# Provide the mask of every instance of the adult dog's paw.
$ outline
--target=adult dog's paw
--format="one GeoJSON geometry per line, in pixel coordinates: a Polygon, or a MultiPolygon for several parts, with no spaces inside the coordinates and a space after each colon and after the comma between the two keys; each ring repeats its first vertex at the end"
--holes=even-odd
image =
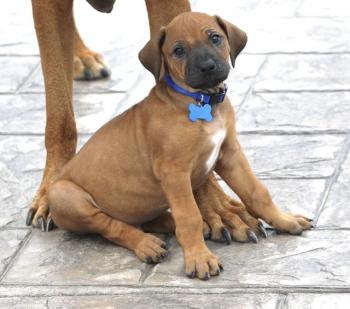
{"type": "Polygon", "coordinates": [[[111,75],[111,73],[105,62],[103,58],[100,54],[94,52],[86,48],[87,49],[82,49],[75,52],[74,59],[74,79],[77,80],[87,80],[85,81],[107,78],[111,75]]]}

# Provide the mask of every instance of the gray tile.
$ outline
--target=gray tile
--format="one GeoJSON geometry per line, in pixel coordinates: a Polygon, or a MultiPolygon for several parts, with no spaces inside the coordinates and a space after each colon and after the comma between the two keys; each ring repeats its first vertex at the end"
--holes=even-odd
{"type": "Polygon", "coordinates": [[[343,145],[345,136],[323,135],[257,135],[259,134],[246,135],[240,134],[239,139],[246,155],[256,175],[260,178],[319,178],[328,177],[333,174],[336,163],[337,154],[343,145]]]}
{"type": "Polygon", "coordinates": [[[108,242],[97,236],[82,236],[59,230],[48,233],[43,233],[38,230],[34,230],[32,237],[4,279],[5,283],[17,283],[28,284],[81,285],[92,284],[96,285],[117,284],[137,284],[141,275],[141,271],[145,266],[132,252],[108,242]]]}
{"type": "Polygon", "coordinates": [[[34,195],[35,190],[39,183],[44,162],[43,138],[33,137],[20,137],[15,136],[11,137],[1,137],[0,140],[0,188],[0,199],[2,207],[2,215],[0,218],[0,226],[2,227],[7,225],[25,227],[24,214],[27,210],[26,209],[34,195]]]}
{"type": "MultiPolygon", "coordinates": [[[[45,162],[44,137],[26,136],[0,136],[0,201],[2,208],[2,214],[0,218],[0,227],[8,226],[15,227],[24,227],[27,209],[34,195],[36,190],[40,183],[45,162]]],[[[80,145],[86,141],[88,137],[79,138],[80,145]]]]}
{"type": "Polygon", "coordinates": [[[0,11],[0,55],[36,55],[39,53],[36,40],[32,14],[31,1],[21,0],[15,2],[13,1],[3,2],[0,11]]]}
{"type": "MultiPolygon", "coordinates": [[[[45,94],[23,94],[21,95],[4,95],[0,96],[0,100],[5,104],[1,107],[0,122],[0,132],[4,134],[22,133],[23,134],[43,134],[45,129],[45,121],[46,117],[45,108],[45,94]]],[[[123,99],[126,95],[122,93],[115,93],[111,94],[76,94],[73,98],[73,103],[78,131],[80,133],[93,133],[104,124],[122,111],[126,109],[123,103],[123,99]]]]}
{"type": "Polygon", "coordinates": [[[21,309],[47,309],[47,300],[44,298],[40,297],[36,298],[32,297],[3,297],[5,298],[0,298],[0,308],[6,309],[10,308],[21,309]]]}
{"type": "Polygon", "coordinates": [[[345,16],[350,16],[349,5],[348,0],[335,0],[331,2],[327,0],[303,0],[301,4],[297,11],[299,16],[320,16],[324,17],[345,16]]]}
{"type": "MultiPolygon", "coordinates": [[[[321,196],[325,188],[325,179],[264,179],[262,182],[268,189],[276,205],[281,209],[285,211],[306,216],[309,218],[313,218],[319,205],[321,196]]],[[[227,185],[221,179],[220,183],[227,194],[235,198],[238,198],[227,185]]]]}
{"type": "Polygon", "coordinates": [[[234,107],[238,108],[245,98],[251,86],[266,58],[263,56],[249,55],[243,54],[238,57],[236,61],[235,68],[231,70],[229,77],[226,82],[228,87],[228,96],[230,100],[234,107]]]}
{"type": "Polygon", "coordinates": [[[307,90],[323,91],[330,90],[350,90],[349,79],[350,81],[350,55],[302,55],[277,55],[269,56],[267,62],[264,66],[254,87],[254,91],[258,92],[267,91],[286,91],[290,90],[294,91],[307,90]]]}
{"type": "Polygon", "coordinates": [[[244,22],[246,19],[248,24],[259,19],[265,18],[269,19],[272,17],[290,17],[294,16],[299,3],[294,0],[279,1],[273,0],[255,0],[233,1],[220,1],[220,5],[210,0],[201,0],[197,1],[192,1],[193,4],[192,9],[195,11],[205,12],[211,15],[219,15],[233,22],[237,21],[244,22]]]}
{"type": "MultiPolygon", "coordinates": [[[[104,57],[109,64],[113,75],[108,79],[92,81],[75,81],[73,87],[75,93],[96,93],[119,92],[128,91],[136,81],[142,66],[137,57],[138,50],[131,46],[132,47],[116,48],[112,51],[108,51],[104,53],[104,57]]],[[[21,90],[21,93],[44,93],[44,85],[41,67],[39,67],[34,73],[32,78],[26,82],[21,90]]]]}
{"type": "Polygon", "coordinates": [[[126,309],[133,308],[137,309],[160,308],[169,308],[173,309],[188,308],[198,309],[207,308],[213,309],[226,308],[244,309],[251,308],[257,308],[272,309],[276,307],[279,296],[274,294],[237,295],[227,294],[220,295],[206,294],[146,294],[140,295],[101,296],[87,297],[65,297],[49,299],[48,306],[53,309],[64,308],[111,308],[126,309]]]}
{"type": "Polygon", "coordinates": [[[342,166],[340,174],[338,178],[331,188],[328,198],[320,215],[318,222],[318,226],[327,227],[335,227],[350,228],[350,211],[349,207],[350,195],[350,153],[342,166]]]}
{"type": "MultiPolygon", "coordinates": [[[[350,46],[349,42],[346,35],[350,29],[350,23],[348,19],[344,18],[331,19],[319,18],[295,18],[296,9],[300,2],[294,0],[286,1],[265,0],[265,1],[254,0],[244,1],[221,1],[220,6],[209,0],[197,1],[193,9],[213,15],[216,14],[235,24],[247,33],[248,37],[248,43],[244,51],[250,53],[295,52],[333,52],[348,51],[350,46]],[[332,35],[332,40],[327,39],[332,35]]],[[[322,5],[331,7],[335,10],[340,10],[342,6],[331,5],[325,1],[320,6],[311,0],[310,7],[318,7],[314,11],[317,17],[317,10],[322,10],[322,5]]],[[[308,10],[308,6],[307,2],[301,12],[308,10]]],[[[345,0],[342,5],[345,6],[345,0]]],[[[345,15],[349,13],[341,13],[345,15]]]]}
{"type": "Polygon", "coordinates": [[[318,293],[312,294],[299,294],[289,294],[283,307],[285,309],[301,308],[306,309],[346,309],[349,307],[350,299],[350,293],[332,293],[322,294],[318,293]]]}
{"type": "MultiPolygon", "coordinates": [[[[16,230],[13,229],[9,230],[1,230],[0,233],[0,274],[2,274],[5,268],[11,260],[12,257],[18,249],[22,243],[22,242],[29,232],[28,230],[16,230]]],[[[1,302],[0,305],[1,307],[1,302]]]]}
{"type": "Polygon", "coordinates": [[[19,88],[25,81],[29,75],[39,63],[39,57],[8,57],[2,56],[4,57],[0,57],[0,68],[1,72],[0,89],[0,93],[12,93],[16,92],[19,88]]]}
{"type": "Polygon", "coordinates": [[[350,43],[347,39],[347,34],[350,30],[350,21],[346,18],[329,19],[319,18],[271,18],[263,17],[253,22],[248,23],[242,27],[248,35],[248,43],[245,52],[252,53],[284,53],[311,52],[315,53],[338,52],[347,52],[350,48],[350,43]]]}
{"type": "Polygon", "coordinates": [[[117,54],[119,48],[135,46],[136,53],[130,53],[130,58],[137,59],[137,53],[149,38],[148,16],[146,10],[145,1],[143,1],[131,4],[129,0],[119,0],[114,6],[113,11],[109,14],[102,14],[94,9],[85,1],[74,1],[74,15],[77,26],[81,35],[88,47],[96,51],[104,54],[110,52],[117,54]]]}
{"type": "Polygon", "coordinates": [[[198,280],[189,279],[184,275],[182,251],[173,239],[170,255],[167,260],[155,267],[154,271],[145,283],[151,285],[158,285],[196,287],[208,286],[225,287],[274,287],[278,288],[285,287],[322,287],[341,286],[348,287],[350,282],[350,261],[347,257],[350,252],[348,244],[350,240],[350,231],[311,231],[304,232],[303,236],[281,235],[270,236],[266,240],[262,240],[257,244],[243,244],[235,243],[229,246],[209,242],[209,246],[214,253],[220,257],[225,270],[217,277],[212,278],[206,282],[198,280]]]}
{"type": "Polygon", "coordinates": [[[350,92],[335,92],[325,93],[304,92],[300,93],[259,93],[250,96],[238,113],[237,129],[242,132],[249,131],[284,131],[288,132],[330,130],[349,130],[350,128],[348,120],[350,111],[350,92]]]}

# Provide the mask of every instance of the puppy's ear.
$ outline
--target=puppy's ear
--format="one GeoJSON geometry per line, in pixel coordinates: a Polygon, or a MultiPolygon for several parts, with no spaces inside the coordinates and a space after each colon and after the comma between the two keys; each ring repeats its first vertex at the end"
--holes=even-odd
{"type": "Polygon", "coordinates": [[[157,82],[159,80],[162,61],[161,49],[165,39],[165,27],[162,27],[157,35],[150,39],[139,53],[139,59],[145,68],[151,72],[154,76],[157,82]]]}
{"type": "Polygon", "coordinates": [[[230,55],[231,61],[233,68],[235,65],[235,61],[240,52],[242,51],[245,46],[247,42],[247,37],[246,33],[234,25],[230,23],[218,16],[215,16],[216,20],[219,25],[223,30],[227,36],[230,47],[230,55]]]}

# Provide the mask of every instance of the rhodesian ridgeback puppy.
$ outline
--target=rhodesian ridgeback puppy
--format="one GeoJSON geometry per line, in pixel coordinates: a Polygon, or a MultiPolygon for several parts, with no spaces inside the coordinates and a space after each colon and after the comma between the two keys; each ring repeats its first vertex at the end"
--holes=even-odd
{"type": "Polygon", "coordinates": [[[235,60],[246,44],[247,36],[242,30],[217,16],[188,12],[179,15],[150,40],[139,54],[141,62],[160,80],[145,99],[121,115],[114,118],[100,129],[68,163],[55,183],[50,186],[48,198],[51,215],[55,223],[61,228],[77,232],[97,233],[109,240],[133,251],[143,261],[155,264],[167,255],[165,244],[161,239],[138,228],[145,222],[148,230],[152,230],[152,220],[157,228],[159,219],[169,222],[169,229],[175,228],[175,233],[184,253],[186,274],[192,278],[196,276],[204,280],[219,274],[222,268],[220,260],[207,248],[203,236],[203,220],[193,193],[206,183],[211,172],[215,170],[238,195],[251,213],[279,228],[297,234],[310,227],[309,221],[304,217],[284,214],[274,205],[266,188],[256,179],[239,145],[236,134],[233,108],[227,97],[224,82],[230,70],[229,59],[234,67],[235,60]]]}
{"type": "MultiPolygon", "coordinates": [[[[46,115],[45,144],[47,152],[45,168],[41,183],[28,212],[26,223],[38,227],[43,231],[50,231],[54,225],[49,213],[47,193],[50,184],[60,172],[62,167],[75,155],[77,134],[72,104],[72,78],[90,80],[108,76],[109,72],[104,63],[102,56],[86,47],[75,26],[72,10],[73,0],[32,0],[34,22],[40,49],[41,60],[45,83],[46,99],[46,115]]],[[[220,239],[223,235],[229,243],[231,233],[236,240],[247,241],[249,237],[247,233],[248,229],[259,232],[256,221],[244,219],[249,216],[242,204],[238,207],[232,208],[231,205],[238,203],[229,199],[218,185],[215,176],[211,175],[205,185],[197,190],[195,195],[204,219],[211,226],[211,239],[220,239]],[[207,196],[203,200],[201,196],[207,196]]],[[[151,37],[157,34],[161,26],[168,24],[179,13],[190,11],[190,5],[188,0],[146,0],[151,37]]],[[[102,12],[111,12],[115,0],[87,0],[93,7],[102,12]]],[[[167,221],[158,221],[159,227],[168,226],[167,221]]],[[[206,235],[210,229],[206,224],[206,235]]],[[[252,233],[250,239],[256,239],[252,233]]]]}

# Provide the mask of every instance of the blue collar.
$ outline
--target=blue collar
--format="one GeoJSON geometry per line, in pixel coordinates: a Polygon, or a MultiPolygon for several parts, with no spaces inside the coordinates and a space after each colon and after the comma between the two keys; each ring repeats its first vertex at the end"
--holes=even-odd
{"type": "Polygon", "coordinates": [[[207,104],[211,105],[211,106],[216,104],[221,103],[224,101],[226,93],[227,93],[227,86],[228,85],[224,84],[224,90],[218,93],[212,94],[210,95],[199,92],[190,92],[176,84],[172,79],[169,74],[165,74],[164,79],[167,85],[173,90],[186,96],[192,97],[196,102],[202,106],[206,105],[207,104]]]}

